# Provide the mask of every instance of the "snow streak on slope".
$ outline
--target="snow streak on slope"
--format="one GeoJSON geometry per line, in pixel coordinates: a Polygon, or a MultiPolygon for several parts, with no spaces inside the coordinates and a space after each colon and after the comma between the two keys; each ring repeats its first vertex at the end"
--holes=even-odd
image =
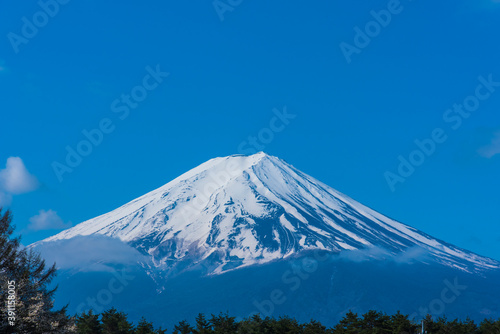
{"type": "Polygon", "coordinates": [[[272,261],[294,255],[304,250],[320,249],[335,252],[366,249],[375,247],[393,255],[401,254],[416,247],[424,249],[435,262],[469,271],[500,267],[499,263],[445,243],[408,226],[384,216],[355,201],[296,169],[278,158],[259,153],[251,156],[237,155],[209,160],[163,186],[108,213],[82,223],[43,241],[48,242],[83,235],[100,234],[121,239],[146,254],[150,254],[156,266],[167,268],[179,262],[196,264],[203,260],[216,264],[212,273],[220,273],[234,268],[272,261]]]}

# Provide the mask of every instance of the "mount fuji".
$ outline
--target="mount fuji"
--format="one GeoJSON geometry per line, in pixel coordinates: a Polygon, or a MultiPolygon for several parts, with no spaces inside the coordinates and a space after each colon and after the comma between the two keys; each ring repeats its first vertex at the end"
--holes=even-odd
{"type": "Polygon", "coordinates": [[[482,317],[500,315],[499,262],[454,246],[376,212],[302,172],[280,159],[261,152],[250,156],[237,155],[212,159],[185,173],[168,183],[110,212],[86,221],[33,245],[49,260],[55,260],[60,266],[59,289],[63,299],[70,302],[70,310],[98,309],[113,305],[127,310],[133,315],[150,314],[157,323],[170,324],[165,318],[166,313],[191,318],[199,312],[217,312],[227,310],[241,317],[256,312],[272,315],[286,314],[307,319],[313,317],[326,322],[334,321],[349,309],[361,311],[376,308],[387,312],[398,309],[422,317],[425,312],[437,315],[482,317]],[[124,282],[122,288],[128,293],[108,293],[112,298],[99,298],[99,291],[109,290],[110,275],[124,268],[133,272],[131,282],[124,282]],[[442,301],[442,291],[454,281],[456,303],[442,301]],[[270,298],[276,290],[280,291],[284,298],[270,298]],[[92,304],[89,297],[97,296],[92,304]],[[232,294],[224,296],[228,288],[232,294]]]}

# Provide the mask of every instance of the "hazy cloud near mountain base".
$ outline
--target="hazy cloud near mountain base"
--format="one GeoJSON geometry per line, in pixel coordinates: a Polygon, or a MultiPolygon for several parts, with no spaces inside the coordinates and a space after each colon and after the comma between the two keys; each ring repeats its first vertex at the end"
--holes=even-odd
{"type": "Polygon", "coordinates": [[[137,250],[118,239],[100,235],[93,235],[89,236],[80,236],[69,239],[55,241],[44,243],[37,243],[31,246],[36,250],[40,252],[48,264],[55,262],[59,269],[75,269],[86,272],[108,272],[115,271],[116,265],[133,265],[140,261],[145,260],[145,257],[137,250]]]}

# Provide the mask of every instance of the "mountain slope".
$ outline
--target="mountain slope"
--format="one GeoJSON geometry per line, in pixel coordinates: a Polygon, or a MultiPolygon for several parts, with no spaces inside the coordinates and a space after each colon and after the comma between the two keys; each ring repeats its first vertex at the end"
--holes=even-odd
{"type": "Polygon", "coordinates": [[[322,250],[332,252],[375,250],[384,256],[407,257],[424,252],[427,256],[415,258],[425,263],[430,261],[469,272],[474,272],[500,268],[499,262],[472,253],[443,242],[415,229],[384,216],[305,174],[280,159],[261,153],[249,156],[237,155],[209,160],[159,188],[108,213],[81,223],[41,242],[45,243],[87,235],[104,235],[122,240],[151,258],[153,266],[165,271],[182,264],[183,269],[202,263],[209,268],[209,274],[219,274],[234,269],[273,261],[294,256],[308,250],[322,250]]]}

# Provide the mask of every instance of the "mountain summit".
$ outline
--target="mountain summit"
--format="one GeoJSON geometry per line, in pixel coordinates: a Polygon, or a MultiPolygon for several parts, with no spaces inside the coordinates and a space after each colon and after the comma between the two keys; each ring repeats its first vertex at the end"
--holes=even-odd
{"type": "Polygon", "coordinates": [[[332,252],[375,250],[389,256],[411,256],[415,250],[426,253],[425,260],[471,272],[500,268],[499,262],[472,253],[441,241],[411,227],[384,216],[298,170],[281,159],[261,152],[250,156],[236,155],[212,159],[185,173],[163,186],[140,197],[110,212],[77,225],[43,241],[48,242],[82,236],[99,234],[119,239],[151,258],[154,266],[167,270],[182,263],[184,268],[202,263],[208,265],[211,274],[218,274],[241,267],[265,263],[293,256],[308,250],[322,250],[332,252]]]}

